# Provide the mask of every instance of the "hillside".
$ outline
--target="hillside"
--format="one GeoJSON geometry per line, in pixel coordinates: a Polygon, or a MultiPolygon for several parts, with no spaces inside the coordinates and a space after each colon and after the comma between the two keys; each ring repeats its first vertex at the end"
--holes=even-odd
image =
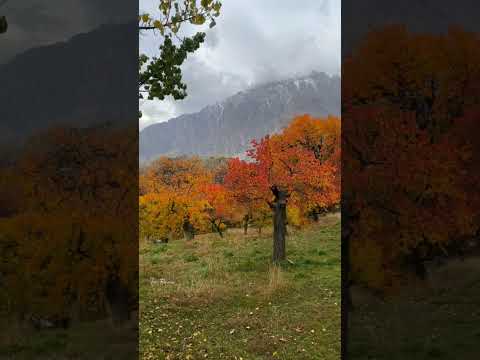
{"type": "Polygon", "coordinates": [[[251,139],[257,139],[281,129],[294,115],[308,113],[314,116],[340,115],[340,77],[331,77],[323,73],[313,72],[308,76],[269,83],[240,92],[219,103],[207,106],[197,113],[183,115],[172,119],[167,122],[154,124],[143,129],[140,134],[140,161],[146,161],[151,160],[160,155],[188,155],[195,154],[201,156],[231,156],[243,153],[250,144],[251,139]]]}

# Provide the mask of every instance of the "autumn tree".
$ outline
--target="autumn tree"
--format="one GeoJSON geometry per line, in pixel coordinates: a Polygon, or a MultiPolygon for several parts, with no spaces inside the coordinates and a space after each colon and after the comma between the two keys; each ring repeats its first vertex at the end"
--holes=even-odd
{"type": "MultiPolygon", "coordinates": [[[[260,217],[263,215],[262,211],[265,207],[269,197],[268,184],[265,182],[260,182],[258,171],[258,164],[251,162],[247,162],[237,158],[229,160],[227,171],[225,177],[225,185],[231,192],[239,208],[239,211],[243,211],[242,218],[243,222],[244,234],[247,234],[249,225],[254,217],[260,217]]],[[[259,225],[264,224],[260,220],[259,225]]]]}
{"type": "Polygon", "coordinates": [[[150,58],[145,54],[141,54],[139,58],[139,97],[144,99],[144,93],[149,100],[156,99],[162,100],[167,96],[171,95],[175,99],[182,99],[186,97],[187,86],[182,82],[181,66],[184,62],[188,54],[196,51],[205,40],[205,32],[198,32],[191,36],[180,38],[178,35],[181,28],[186,24],[200,26],[208,22],[210,28],[216,25],[215,18],[220,16],[221,2],[212,0],[202,0],[199,5],[195,0],[180,1],[176,0],[159,0],[158,10],[155,14],[143,13],[139,15],[139,32],[150,31],[160,34],[162,40],[159,57],[150,58]]]}
{"type": "Polygon", "coordinates": [[[252,147],[247,153],[253,161],[249,163],[235,159],[230,162],[229,171],[226,177],[226,185],[232,188],[240,202],[247,204],[252,201],[261,200],[265,201],[272,210],[274,231],[273,238],[273,261],[278,262],[285,259],[285,239],[287,231],[287,203],[294,204],[304,211],[312,207],[318,206],[323,207],[339,202],[340,186],[340,172],[339,168],[340,154],[340,122],[338,118],[317,119],[305,115],[295,118],[291,123],[282,133],[266,137],[260,140],[252,142],[252,147]]]}
{"type": "Polygon", "coordinates": [[[224,184],[227,171],[229,158],[223,157],[210,157],[203,160],[204,165],[206,169],[212,173],[213,177],[213,182],[216,184],[224,184]]]}
{"type": "Polygon", "coordinates": [[[171,237],[178,237],[182,232],[186,239],[193,239],[195,235],[195,228],[204,228],[203,212],[205,208],[204,200],[201,195],[201,191],[206,185],[211,183],[211,175],[204,167],[200,159],[196,158],[178,158],[174,159],[162,157],[152,163],[144,172],[141,179],[141,189],[146,194],[140,197],[141,217],[142,230],[146,230],[149,225],[152,231],[148,236],[158,236],[162,239],[167,239],[171,237]]]}
{"type": "Polygon", "coordinates": [[[344,153],[343,172],[344,179],[343,202],[346,210],[342,225],[342,233],[348,234],[351,274],[354,279],[385,291],[396,288],[409,278],[409,271],[421,278],[427,273],[423,262],[435,256],[451,256],[477,236],[479,214],[474,204],[478,205],[479,197],[471,183],[479,176],[472,166],[478,159],[474,153],[478,146],[474,135],[478,110],[480,67],[479,39],[476,35],[454,28],[442,35],[427,35],[409,32],[402,26],[390,26],[368,35],[351,57],[344,62],[344,79],[342,91],[343,120],[342,135],[344,153]]]}
{"type": "Polygon", "coordinates": [[[220,237],[223,237],[223,232],[226,228],[227,223],[232,221],[235,216],[235,203],[229,191],[221,184],[208,184],[202,188],[202,196],[205,201],[204,208],[204,212],[211,226],[213,231],[218,233],[220,237]]]}
{"type": "Polygon", "coordinates": [[[2,305],[9,303],[12,311],[64,318],[74,317],[81,320],[106,316],[104,296],[109,278],[116,277],[135,299],[137,286],[135,272],[138,266],[135,258],[126,255],[137,253],[137,230],[121,219],[134,217],[139,212],[136,206],[137,162],[134,150],[138,145],[124,134],[133,130],[117,129],[113,130],[85,128],[81,129],[55,128],[31,138],[9,167],[7,176],[2,176],[2,184],[15,191],[15,197],[6,197],[7,211],[0,214],[0,232],[2,236],[0,251],[3,260],[0,269],[4,285],[10,290],[2,296],[2,305]]]}

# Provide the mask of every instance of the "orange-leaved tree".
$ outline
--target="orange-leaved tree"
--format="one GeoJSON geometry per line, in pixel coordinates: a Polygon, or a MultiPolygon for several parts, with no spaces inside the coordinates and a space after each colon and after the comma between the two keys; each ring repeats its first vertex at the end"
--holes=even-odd
{"type": "Polygon", "coordinates": [[[256,221],[260,232],[263,225],[266,219],[266,215],[270,212],[267,205],[267,201],[270,195],[266,178],[262,178],[258,176],[258,163],[243,161],[237,158],[229,160],[227,171],[224,179],[226,188],[229,190],[237,205],[238,209],[242,213],[244,233],[247,234],[249,225],[251,221],[256,221]]]}
{"type": "Polygon", "coordinates": [[[208,184],[212,184],[212,175],[207,171],[199,158],[170,158],[162,157],[152,163],[143,173],[141,179],[141,189],[143,193],[140,197],[140,227],[141,235],[148,238],[156,237],[164,242],[171,238],[178,238],[182,233],[187,240],[195,237],[195,229],[205,228],[204,219],[205,201],[202,197],[202,190],[208,184]]]}
{"type": "Polygon", "coordinates": [[[342,85],[343,126],[342,131],[344,158],[343,166],[344,186],[343,192],[345,213],[342,223],[342,232],[348,242],[351,275],[353,279],[383,290],[394,289],[410,277],[411,269],[421,278],[426,277],[424,262],[437,254],[447,256],[456,252],[478,236],[478,207],[480,196],[473,185],[479,176],[473,165],[478,163],[477,149],[478,109],[480,74],[480,42],[477,35],[458,29],[451,29],[444,34],[428,35],[410,32],[402,26],[390,26],[368,35],[344,65],[344,81],[342,85]]]}
{"type": "Polygon", "coordinates": [[[45,317],[89,319],[106,315],[105,300],[108,282],[115,278],[124,286],[128,288],[129,296],[136,297],[138,286],[135,270],[139,267],[137,257],[129,255],[137,253],[137,229],[130,223],[121,219],[133,219],[136,213],[137,161],[134,150],[138,145],[131,138],[132,129],[118,128],[53,128],[43,133],[35,134],[17,154],[14,161],[1,171],[3,191],[16,192],[3,201],[5,208],[0,215],[0,231],[2,238],[1,252],[3,261],[0,265],[3,283],[8,291],[1,295],[0,307],[8,306],[10,312],[18,312],[24,316],[30,313],[45,317]]]}
{"type": "Polygon", "coordinates": [[[218,233],[223,238],[223,232],[226,228],[227,223],[235,220],[236,211],[234,199],[232,197],[230,192],[221,184],[207,184],[201,189],[203,198],[205,202],[203,211],[207,221],[210,223],[213,231],[218,233]]]}
{"type": "Polygon", "coordinates": [[[286,259],[285,246],[285,238],[287,230],[287,202],[296,206],[305,212],[314,208],[323,208],[339,203],[340,191],[340,120],[332,116],[325,119],[313,118],[307,114],[295,118],[289,126],[280,133],[252,142],[252,147],[247,153],[253,162],[248,162],[235,159],[230,162],[226,178],[226,183],[236,194],[237,199],[243,199],[244,204],[250,201],[265,201],[273,212],[273,261],[278,262],[286,259]]]}

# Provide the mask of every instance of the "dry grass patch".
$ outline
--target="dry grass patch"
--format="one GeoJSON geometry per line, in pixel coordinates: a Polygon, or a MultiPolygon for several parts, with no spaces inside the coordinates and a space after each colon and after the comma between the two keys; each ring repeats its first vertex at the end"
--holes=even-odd
{"type": "Polygon", "coordinates": [[[271,265],[268,270],[266,284],[259,284],[259,295],[264,297],[269,298],[276,294],[289,289],[291,285],[285,274],[283,269],[279,266],[275,265],[271,265]]]}
{"type": "Polygon", "coordinates": [[[169,299],[173,304],[181,306],[184,305],[208,305],[219,301],[228,296],[229,288],[224,283],[213,280],[199,279],[189,284],[179,284],[176,286],[169,299]]]}

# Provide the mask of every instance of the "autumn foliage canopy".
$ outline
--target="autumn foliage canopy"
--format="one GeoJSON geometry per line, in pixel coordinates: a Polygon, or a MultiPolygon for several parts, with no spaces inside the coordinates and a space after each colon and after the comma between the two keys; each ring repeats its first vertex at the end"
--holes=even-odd
{"type": "Polygon", "coordinates": [[[16,153],[11,161],[0,166],[0,252],[2,259],[0,270],[3,285],[7,290],[0,295],[0,312],[18,313],[23,316],[30,314],[46,318],[71,317],[81,320],[97,319],[106,316],[105,286],[112,276],[118,277],[129,290],[134,300],[137,292],[138,246],[137,238],[138,230],[134,225],[137,212],[137,178],[138,168],[135,149],[139,146],[131,137],[137,129],[83,128],[53,128],[31,138],[22,150],[16,153]]]}
{"type": "Polygon", "coordinates": [[[221,235],[228,226],[246,225],[253,224],[260,230],[271,221],[271,211],[269,205],[273,200],[272,188],[279,188],[289,193],[289,223],[294,226],[300,226],[339,203],[340,193],[340,119],[332,117],[318,119],[306,115],[297,117],[280,133],[252,141],[252,147],[247,151],[248,160],[242,160],[238,158],[228,159],[210,168],[200,158],[160,158],[141,172],[140,216],[142,237],[166,241],[184,236],[189,230],[199,233],[212,231],[221,235]]]}
{"type": "Polygon", "coordinates": [[[342,90],[343,122],[342,126],[343,172],[342,205],[345,215],[342,220],[342,234],[349,243],[351,278],[379,289],[394,289],[409,279],[409,268],[422,277],[422,264],[436,256],[453,256],[479,235],[480,201],[479,191],[474,191],[479,180],[479,133],[478,108],[480,76],[480,40],[477,35],[454,29],[443,35],[426,35],[409,32],[401,26],[392,26],[368,35],[354,53],[344,61],[342,90]]]}

